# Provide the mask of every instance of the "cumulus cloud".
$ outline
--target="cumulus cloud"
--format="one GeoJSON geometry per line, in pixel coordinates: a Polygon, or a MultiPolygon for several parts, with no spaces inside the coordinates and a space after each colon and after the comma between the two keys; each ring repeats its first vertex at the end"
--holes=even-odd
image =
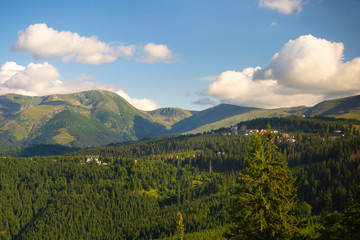
{"type": "Polygon", "coordinates": [[[343,55],[344,47],[343,43],[332,42],[325,39],[317,38],[311,35],[304,35],[295,40],[291,40],[282,47],[279,52],[274,55],[266,67],[255,74],[255,78],[262,79],[276,79],[284,86],[314,93],[326,94],[344,92],[352,92],[360,89],[360,59],[359,57],[347,62],[343,62],[344,57],[343,55]]]}
{"type": "Polygon", "coordinates": [[[290,14],[294,12],[299,12],[302,10],[302,6],[304,2],[303,0],[259,0],[259,7],[271,9],[272,10],[276,10],[282,13],[286,14],[290,14]]]}
{"type": "Polygon", "coordinates": [[[63,83],[58,79],[60,75],[54,66],[47,63],[39,64],[30,63],[26,67],[18,65],[14,62],[7,62],[2,65],[0,74],[1,78],[1,87],[2,92],[10,89],[17,93],[31,95],[36,95],[43,90],[47,91],[52,89],[61,88],[63,83]]]}
{"type": "Polygon", "coordinates": [[[342,43],[337,43],[315,37],[311,35],[304,35],[295,40],[291,40],[282,47],[279,52],[274,55],[266,67],[247,68],[240,72],[234,71],[227,71],[220,74],[215,81],[210,84],[206,89],[202,91],[202,95],[219,97],[225,101],[246,106],[263,107],[282,107],[300,105],[313,105],[322,100],[335,97],[340,97],[352,95],[360,93],[360,57],[346,62],[343,61],[343,53],[344,47],[342,43]]]}
{"type": "Polygon", "coordinates": [[[213,96],[221,99],[225,102],[242,105],[243,106],[266,108],[270,108],[308,104],[312,105],[322,99],[315,95],[299,92],[293,89],[286,88],[278,83],[276,80],[267,80],[255,81],[252,79],[254,72],[260,70],[260,66],[256,68],[249,68],[245,69],[241,72],[233,71],[227,71],[220,74],[217,80],[211,83],[202,93],[202,95],[213,96]]]}
{"type": "Polygon", "coordinates": [[[89,81],[89,76],[81,76],[71,81],[64,81],[60,80],[60,75],[56,68],[47,62],[43,63],[30,63],[26,66],[19,65],[14,62],[7,62],[2,65],[0,72],[0,94],[12,93],[23,94],[21,95],[40,96],[58,93],[67,93],[84,91],[89,90],[106,90],[117,93],[135,107],[142,110],[153,110],[157,108],[155,101],[148,99],[138,99],[130,97],[127,93],[125,93],[122,87],[115,85],[89,81]]]}
{"type": "Polygon", "coordinates": [[[144,98],[140,99],[133,98],[131,97],[126,93],[122,90],[118,90],[114,92],[116,93],[122,97],[131,104],[137,108],[145,111],[149,111],[157,109],[157,106],[154,100],[144,98]]]}
{"type": "Polygon", "coordinates": [[[144,48],[134,45],[112,44],[103,42],[99,40],[94,36],[88,37],[80,36],[79,34],[68,31],[58,31],[48,26],[44,23],[31,25],[27,28],[18,32],[18,41],[12,45],[12,51],[27,52],[31,53],[36,60],[50,60],[56,57],[61,57],[63,62],[74,61],[89,64],[102,64],[112,62],[120,57],[128,60],[135,59],[135,56],[140,55],[143,62],[168,62],[172,57],[171,51],[169,49],[166,45],[149,43],[144,48]]]}
{"type": "Polygon", "coordinates": [[[149,43],[143,48],[143,52],[142,55],[140,59],[141,62],[146,62],[150,63],[157,62],[162,62],[169,63],[172,58],[172,54],[168,47],[166,45],[149,43]]]}

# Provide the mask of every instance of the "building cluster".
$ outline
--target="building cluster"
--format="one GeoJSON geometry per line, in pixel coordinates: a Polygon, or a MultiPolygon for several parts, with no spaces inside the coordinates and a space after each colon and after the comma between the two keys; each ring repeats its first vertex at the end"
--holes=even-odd
{"type": "Polygon", "coordinates": [[[338,138],[341,137],[345,137],[345,133],[344,135],[341,130],[336,130],[332,133],[334,134],[331,136],[326,137],[322,137],[318,136],[318,140],[319,139],[323,141],[326,140],[330,140],[334,141],[338,138]]]}
{"type": "Polygon", "coordinates": [[[101,161],[98,160],[100,159],[96,156],[87,156],[86,161],[86,163],[91,164],[89,163],[95,162],[99,165],[101,165],[101,161]]]}
{"type": "Polygon", "coordinates": [[[179,156],[170,155],[162,157],[158,157],[158,158],[152,160],[159,160],[157,161],[163,160],[178,159],[182,160],[182,161],[186,160],[186,157],[189,158],[195,158],[197,155],[199,158],[200,154],[201,153],[196,154],[187,154],[187,156],[179,156]]]}
{"type": "MultiPolygon", "coordinates": [[[[227,130],[226,132],[222,133],[222,137],[223,136],[240,135],[251,136],[255,134],[263,135],[268,131],[265,129],[247,129],[247,126],[245,125],[241,125],[239,130],[238,126],[234,126],[227,130]]],[[[292,136],[288,136],[290,135],[286,133],[279,133],[279,131],[277,130],[271,130],[272,133],[275,134],[280,141],[282,140],[286,140],[292,143],[296,143],[296,139],[292,136]]]]}

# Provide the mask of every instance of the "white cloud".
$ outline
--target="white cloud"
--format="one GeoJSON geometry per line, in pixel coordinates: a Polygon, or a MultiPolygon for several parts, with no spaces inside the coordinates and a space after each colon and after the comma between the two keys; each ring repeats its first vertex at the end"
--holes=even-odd
{"type": "Polygon", "coordinates": [[[156,62],[164,62],[169,63],[172,59],[172,54],[168,47],[167,46],[162,44],[158,44],[148,43],[143,49],[143,53],[139,61],[151,63],[156,62]]]}
{"type": "Polygon", "coordinates": [[[149,111],[157,109],[157,106],[154,100],[148,99],[145,98],[141,99],[132,98],[122,90],[115,91],[115,92],[122,97],[131,104],[137,108],[145,111],[149,111]]]}
{"type": "Polygon", "coordinates": [[[27,95],[36,95],[42,91],[46,91],[52,89],[61,88],[63,83],[57,79],[61,76],[56,69],[51,65],[47,63],[39,64],[30,63],[26,67],[18,65],[14,62],[8,62],[3,65],[1,69],[1,73],[6,72],[4,73],[10,72],[12,73],[7,75],[7,77],[3,78],[1,82],[2,82],[1,87],[14,90],[16,92],[23,93],[27,92],[27,95]]]}
{"type": "Polygon", "coordinates": [[[227,71],[220,74],[217,80],[211,83],[202,93],[202,95],[211,96],[219,98],[226,102],[234,104],[238,104],[243,106],[272,108],[307,104],[305,105],[313,105],[322,99],[315,95],[298,92],[292,89],[288,89],[278,84],[277,80],[267,80],[255,81],[252,79],[254,72],[260,70],[260,66],[256,68],[249,68],[245,69],[241,72],[233,71],[227,71]]]}
{"type": "Polygon", "coordinates": [[[14,62],[6,62],[6,63],[2,65],[0,72],[0,84],[2,84],[9,79],[18,72],[20,72],[24,70],[26,68],[23,66],[18,65],[14,62]]]}
{"type": "Polygon", "coordinates": [[[30,63],[26,66],[17,65],[15,62],[7,62],[2,65],[0,72],[0,94],[12,93],[23,94],[21,95],[39,96],[48,95],[58,93],[58,94],[84,91],[89,90],[106,90],[117,93],[135,107],[142,110],[153,110],[157,108],[155,101],[148,99],[138,99],[130,97],[127,93],[124,92],[122,87],[115,85],[107,84],[96,82],[90,82],[88,76],[81,76],[71,81],[64,81],[60,80],[60,75],[56,68],[47,62],[43,63],[30,63]]]}
{"type": "Polygon", "coordinates": [[[120,45],[116,47],[116,54],[120,57],[122,57],[126,59],[131,59],[132,55],[133,57],[136,49],[136,46],[134,45],[124,46],[126,45],[120,45]]]}
{"type": "Polygon", "coordinates": [[[259,0],[259,7],[271,9],[272,10],[276,10],[282,13],[286,14],[290,14],[294,12],[294,11],[299,12],[302,10],[302,4],[305,2],[302,0],[259,0]]]}
{"type": "Polygon", "coordinates": [[[310,35],[302,36],[295,40],[291,40],[283,46],[279,52],[274,55],[265,68],[247,68],[240,72],[234,71],[230,71],[224,72],[217,77],[216,81],[212,82],[202,93],[204,95],[217,97],[225,101],[246,106],[263,107],[282,107],[300,105],[313,105],[322,100],[334,97],[340,97],[352,95],[360,93],[360,57],[347,62],[343,62],[343,53],[344,47],[342,43],[335,43],[322,39],[317,38],[310,35]]]}
{"type": "Polygon", "coordinates": [[[18,40],[12,47],[13,50],[23,52],[31,52],[36,60],[47,60],[59,56],[63,57],[63,61],[67,61],[74,60],[81,63],[100,64],[114,61],[118,56],[114,48],[108,44],[100,41],[95,37],[83,37],[78,34],[67,31],[58,31],[48,27],[45,23],[31,25],[24,31],[22,30],[18,32],[18,40]]]}
{"type": "Polygon", "coordinates": [[[153,62],[169,62],[172,58],[172,53],[166,45],[149,43],[144,48],[134,45],[112,44],[99,41],[95,36],[88,37],[80,36],[79,34],[68,31],[57,31],[43,23],[31,25],[25,30],[18,31],[18,38],[17,42],[13,44],[12,49],[15,51],[31,53],[36,60],[50,60],[56,57],[61,57],[63,62],[74,61],[89,64],[100,64],[112,62],[120,57],[129,60],[135,58],[135,55],[140,55],[140,61],[152,63],[153,62]]]}
{"type": "Polygon", "coordinates": [[[287,87],[299,89],[310,92],[324,94],[344,92],[350,92],[360,89],[360,59],[359,57],[347,62],[343,62],[344,57],[343,55],[344,47],[343,43],[339,43],[331,42],[325,39],[317,38],[311,35],[304,35],[295,40],[291,40],[282,47],[279,52],[274,55],[266,67],[262,70],[255,74],[255,78],[266,79],[277,79],[279,83],[287,87]]]}

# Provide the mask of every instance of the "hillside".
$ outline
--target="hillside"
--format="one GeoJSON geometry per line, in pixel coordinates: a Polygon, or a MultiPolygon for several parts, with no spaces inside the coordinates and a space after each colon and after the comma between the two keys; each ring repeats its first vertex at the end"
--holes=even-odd
{"type": "Polygon", "coordinates": [[[258,118],[284,117],[293,116],[300,116],[309,108],[304,106],[297,107],[290,108],[268,109],[258,109],[238,114],[224,119],[219,121],[204,125],[198,128],[192,130],[187,133],[201,133],[205,131],[211,131],[212,129],[216,129],[224,127],[228,127],[232,125],[236,125],[237,123],[258,118]]]}
{"type": "Polygon", "coordinates": [[[307,116],[311,116],[320,115],[324,116],[340,118],[355,119],[360,120],[360,95],[356,96],[355,96],[344,98],[331,100],[327,100],[320,103],[311,108],[303,114],[307,116]]]}
{"type": "MultiPolygon", "coordinates": [[[[229,227],[229,208],[234,191],[238,183],[239,172],[243,172],[252,138],[243,134],[224,137],[220,131],[213,134],[186,135],[162,137],[110,146],[84,149],[61,156],[42,157],[31,155],[31,151],[38,153],[44,146],[38,146],[27,151],[29,158],[0,157],[0,164],[0,239],[159,239],[174,239],[174,234],[177,224],[177,213],[182,213],[185,239],[222,239],[223,234],[229,227]],[[88,155],[97,156],[100,162],[87,162],[88,155]]],[[[359,131],[348,126],[354,121],[314,118],[291,117],[283,118],[258,119],[244,122],[249,128],[262,129],[270,122],[280,132],[275,134],[276,151],[284,156],[294,177],[298,203],[294,207],[299,226],[299,239],[327,239],[335,232],[330,226],[339,226],[345,229],[349,226],[343,220],[347,213],[359,223],[359,208],[360,200],[358,186],[360,175],[359,131]],[[295,137],[296,144],[284,140],[281,133],[289,133],[295,137]],[[330,138],[334,129],[340,129],[344,135],[335,139],[330,138]],[[332,205],[330,210],[327,205],[330,201],[332,205]],[[353,206],[349,211],[347,206],[353,206]]],[[[336,239],[342,239],[343,235],[338,234],[336,239]]],[[[281,184],[285,182],[280,175],[281,184]]]]}
{"type": "Polygon", "coordinates": [[[172,132],[182,133],[190,131],[198,128],[205,125],[217,122],[230,117],[240,114],[252,111],[258,108],[243,107],[234,105],[226,104],[221,104],[216,106],[199,112],[174,124],[172,128],[172,132]]]}
{"type": "Polygon", "coordinates": [[[154,135],[159,135],[165,130],[165,126],[160,123],[154,121],[145,113],[133,107],[117,94],[105,91],[89,91],[79,93],[38,97],[30,97],[12,94],[0,96],[0,124],[1,146],[5,149],[12,147],[29,146],[38,143],[44,143],[61,144],[76,147],[84,147],[105,145],[112,142],[126,141],[139,139],[145,136],[154,135]]]}
{"type": "Polygon", "coordinates": [[[193,115],[191,112],[183,109],[177,108],[162,108],[152,111],[148,111],[147,113],[152,116],[152,118],[157,120],[161,122],[166,125],[171,126],[175,123],[180,121],[193,115]]]}
{"type": "MultiPolygon", "coordinates": [[[[297,107],[272,109],[248,109],[239,113],[231,115],[231,114],[236,112],[228,108],[224,104],[202,111],[199,113],[174,125],[174,129],[181,132],[183,131],[187,133],[197,133],[228,126],[234,125],[240,122],[257,118],[277,117],[298,116],[304,115],[311,117],[318,115],[329,117],[352,119],[360,120],[360,95],[346,98],[328,100],[324,101],[312,107],[301,106],[297,107]],[[223,117],[222,119],[213,121],[212,114],[217,116],[218,118],[223,117]],[[195,119],[204,124],[193,124],[195,119]],[[225,114],[228,109],[230,117],[225,114]]],[[[229,105],[236,109],[243,108],[237,106],[229,105]]]]}
{"type": "Polygon", "coordinates": [[[233,125],[240,122],[257,118],[297,116],[304,114],[308,116],[322,115],[331,117],[360,119],[360,96],[325,101],[310,108],[303,106],[290,108],[264,109],[245,107],[227,104],[223,104],[201,111],[190,111],[178,108],[163,108],[147,112],[138,110],[117,94],[105,91],[87,91],[73,94],[57,94],[48,96],[34,97],[9,94],[0,96],[0,150],[7,150],[22,147],[26,147],[41,143],[50,144],[59,144],[71,147],[88,147],[108,145],[108,144],[141,139],[145,137],[176,133],[196,133],[233,125]]]}

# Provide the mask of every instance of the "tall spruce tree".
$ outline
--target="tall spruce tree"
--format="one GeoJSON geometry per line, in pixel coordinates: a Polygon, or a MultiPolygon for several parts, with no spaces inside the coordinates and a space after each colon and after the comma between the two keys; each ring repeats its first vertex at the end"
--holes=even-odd
{"type": "Polygon", "coordinates": [[[183,218],[181,212],[178,212],[177,215],[176,229],[173,237],[173,240],[177,240],[178,239],[183,240],[184,236],[184,232],[185,230],[183,224],[183,218]]]}
{"type": "MultiPolygon", "coordinates": [[[[342,239],[351,240],[360,239],[360,201],[356,199],[351,195],[350,195],[346,203],[342,220],[343,230],[342,235],[342,239]]],[[[359,186],[358,189],[360,189],[359,186]]]]}
{"type": "Polygon", "coordinates": [[[248,155],[245,160],[246,164],[246,168],[239,176],[238,181],[239,183],[232,197],[232,204],[230,210],[230,218],[232,223],[229,230],[225,236],[229,239],[288,239],[298,232],[297,225],[297,220],[294,215],[295,195],[296,188],[294,186],[295,179],[292,175],[288,168],[287,163],[283,156],[277,151],[277,147],[274,143],[274,136],[269,125],[263,139],[259,135],[255,135],[248,149],[248,155]]]}

